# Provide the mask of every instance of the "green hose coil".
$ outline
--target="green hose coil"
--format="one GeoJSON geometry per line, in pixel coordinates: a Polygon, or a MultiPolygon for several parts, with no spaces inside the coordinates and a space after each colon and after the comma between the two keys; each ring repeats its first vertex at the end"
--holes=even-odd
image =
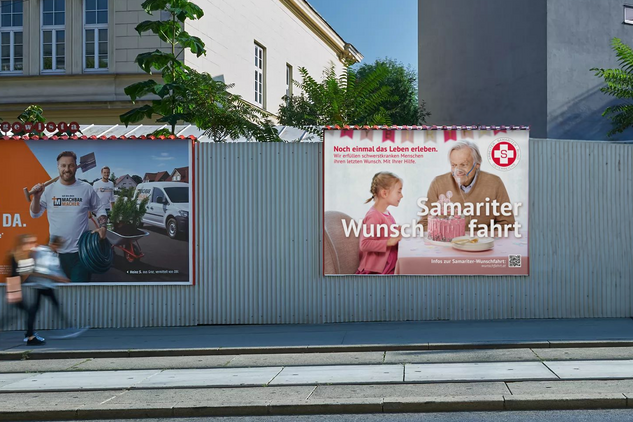
{"type": "Polygon", "coordinates": [[[114,256],[111,244],[107,239],[101,240],[98,233],[84,232],[79,239],[79,257],[82,264],[92,273],[101,274],[107,272],[113,264],[114,256]]]}

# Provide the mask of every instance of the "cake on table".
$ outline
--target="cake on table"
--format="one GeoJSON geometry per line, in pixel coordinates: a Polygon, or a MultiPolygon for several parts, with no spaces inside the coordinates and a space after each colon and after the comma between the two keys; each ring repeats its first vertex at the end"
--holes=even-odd
{"type": "Polygon", "coordinates": [[[461,236],[465,236],[466,221],[464,217],[459,215],[457,216],[429,216],[428,219],[427,238],[434,241],[449,242],[454,238],[461,236]]]}
{"type": "MultiPolygon", "coordinates": [[[[466,228],[466,219],[461,215],[440,215],[432,216],[432,215],[428,217],[427,237],[429,240],[443,242],[450,242],[455,238],[461,236],[465,236],[466,228]]],[[[444,194],[439,196],[440,209],[446,212],[445,204],[451,203],[452,192],[448,191],[445,196],[444,194]]]]}

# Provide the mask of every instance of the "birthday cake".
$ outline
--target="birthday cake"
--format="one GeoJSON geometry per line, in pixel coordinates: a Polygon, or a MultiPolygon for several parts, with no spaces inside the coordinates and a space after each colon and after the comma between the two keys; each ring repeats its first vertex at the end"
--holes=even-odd
{"type": "MultiPolygon", "coordinates": [[[[465,235],[466,221],[462,215],[455,215],[446,214],[442,215],[428,216],[427,239],[440,242],[451,242],[453,238],[465,235]]],[[[444,204],[451,203],[452,192],[448,191],[445,195],[441,194],[438,201],[441,206],[441,209],[445,210],[451,207],[444,207],[444,204]]]]}

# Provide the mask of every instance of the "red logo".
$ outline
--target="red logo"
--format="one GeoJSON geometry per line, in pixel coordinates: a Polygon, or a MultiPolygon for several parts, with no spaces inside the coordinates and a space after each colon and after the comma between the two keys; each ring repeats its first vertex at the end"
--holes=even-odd
{"type": "Polygon", "coordinates": [[[488,157],[491,164],[496,170],[510,170],[517,166],[520,159],[520,150],[518,144],[513,140],[509,138],[500,138],[491,144],[488,151],[488,157]]]}
{"type": "Polygon", "coordinates": [[[507,167],[513,164],[517,157],[517,152],[513,145],[509,143],[501,142],[494,147],[492,151],[492,160],[499,166],[503,167],[507,167]]]}

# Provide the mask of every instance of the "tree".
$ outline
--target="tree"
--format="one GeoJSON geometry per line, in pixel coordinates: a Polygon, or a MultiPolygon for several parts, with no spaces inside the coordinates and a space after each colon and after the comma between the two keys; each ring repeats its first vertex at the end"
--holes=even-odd
{"type": "Polygon", "coordinates": [[[426,109],[424,101],[418,103],[418,95],[417,74],[410,66],[405,68],[403,64],[395,60],[386,57],[384,60],[377,59],[373,64],[364,64],[359,67],[357,73],[358,78],[361,80],[370,75],[379,67],[385,66],[389,71],[382,83],[391,88],[391,93],[394,98],[388,101],[383,105],[386,109],[392,123],[396,125],[417,125],[426,123],[426,118],[431,115],[426,109]]]}
{"type": "Polygon", "coordinates": [[[141,35],[146,32],[150,32],[171,45],[171,52],[167,53],[160,50],[139,54],[135,61],[146,73],[151,74],[153,69],[162,72],[162,77],[165,83],[161,84],[152,79],[133,84],[125,88],[125,92],[134,103],[138,98],[153,94],[160,99],[153,100],[150,105],[145,105],[131,110],[120,116],[122,122],[127,125],[151,117],[155,114],[163,116],[156,120],[171,125],[171,133],[175,135],[175,126],[179,120],[183,120],[187,117],[182,111],[182,103],[178,100],[187,97],[182,83],[186,76],[187,68],[180,59],[186,49],[190,49],[192,53],[199,57],[206,53],[203,42],[198,37],[192,36],[184,30],[185,19],[200,19],[204,14],[202,9],[188,0],[147,0],[141,5],[149,15],[156,11],[164,11],[170,14],[170,20],[147,20],[138,24],[135,29],[141,35]],[[176,46],[180,46],[180,51],[176,53],[176,46]]]}
{"type": "Polygon", "coordinates": [[[281,141],[273,123],[270,119],[271,115],[263,110],[252,106],[239,96],[228,92],[234,85],[228,85],[221,81],[215,80],[207,73],[201,73],[191,70],[188,78],[184,83],[185,88],[189,95],[187,99],[187,106],[191,111],[191,122],[204,131],[205,135],[210,137],[214,142],[222,142],[229,138],[235,139],[240,137],[251,138],[261,142],[281,141]]]}
{"type": "MultiPolygon", "coordinates": [[[[43,114],[43,109],[36,105],[30,105],[16,118],[22,123],[45,123],[46,119],[43,114]]],[[[34,128],[30,131],[23,130],[13,134],[17,136],[32,135],[37,135],[41,137],[42,133],[37,131],[34,128]]]]}
{"type": "Polygon", "coordinates": [[[136,175],[132,175],[131,177],[134,181],[137,185],[138,184],[142,183],[143,179],[140,176],[136,175]]]}
{"type": "Polygon", "coordinates": [[[592,68],[591,71],[595,71],[595,75],[604,79],[606,85],[599,90],[608,95],[613,96],[620,100],[626,100],[622,103],[618,104],[606,108],[602,115],[609,118],[612,123],[612,128],[607,134],[609,137],[622,132],[633,125],[633,104],[630,99],[633,99],[633,49],[617,38],[612,39],[612,47],[615,52],[621,68],[612,69],[592,68]]]}
{"type": "Polygon", "coordinates": [[[333,64],[324,71],[322,82],[317,82],[304,67],[299,68],[299,72],[302,78],[301,82],[295,81],[295,85],[301,90],[301,94],[283,98],[285,102],[279,108],[279,119],[281,124],[299,127],[314,133],[320,130],[317,126],[332,125],[375,125],[392,124],[384,105],[395,98],[391,95],[391,88],[384,83],[389,71],[388,67],[380,65],[360,79],[354,69],[348,67],[337,77],[333,64]]]}
{"type": "MultiPolygon", "coordinates": [[[[192,123],[206,132],[209,130],[215,140],[223,140],[227,136],[237,135],[251,136],[258,140],[280,140],[276,131],[264,112],[245,102],[238,96],[227,92],[231,86],[215,80],[208,74],[198,72],[183,63],[182,56],[187,48],[198,57],[206,54],[205,46],[201,39],[191,35],[184,30],[185,20],[199,20],[204,14],[201,8],[188,0],[146,0],[142,5],[146,12],[165,11],[172,17],[168,20],[144,21],[137,25],[136,29],[139,34],[150,32],[171,45],[171,53],[158,50],[137,55],[136,61],[146,73],[151,74],[153,70],[162,72],[163,84],[151,79],[133,84],[125,88],[125,92],[134,101],[152,94],[156,99],[147,104],[129,111],[120,116],[122,122],[128,125],[156,115],[160,116],[156,122],[167,123],[171,128],[170,134],[175,134],[175,125],[180,121],[192,123]]],[[[153,135],[164,135],[166,131],[162,130],[153,135]]]]}

